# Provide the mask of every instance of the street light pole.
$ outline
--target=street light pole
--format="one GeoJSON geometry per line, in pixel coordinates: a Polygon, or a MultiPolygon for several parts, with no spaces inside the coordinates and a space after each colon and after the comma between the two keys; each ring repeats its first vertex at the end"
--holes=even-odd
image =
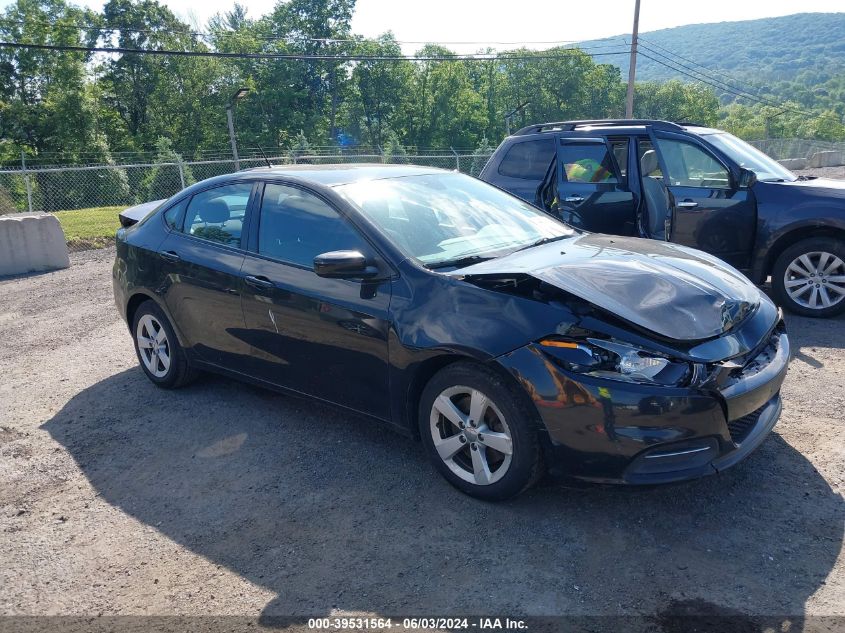
{"type": "Polygon", "coordinates": [[[229,103],[226,108],[227,120],[230,139],[231,146],[235,167],[235,171],[239,171],[240,167],[233,121],[233,112],[232,103],[229,103]]]}
{"type": "Polygon", "coordinates": [[[635,10],[632,34],[629,71],[626,100],[626,109],[625,118],[629,119],[633,118],[634,93],[634,89],[636,70],[636,62],[638,38],[638,27],[640,7],[640,0],[635,0],[635,10]]]}
{"type": "Polygon", "coordinates": [[[236,138],[234,129],[233,110],[236,101],[237,101],[244,97],[248,92],[247,88],[242,87],[238,89],[226,105],[227,122],[231,145],[235,168],[235,171],[239,171],[240,167],[236,138]]]}

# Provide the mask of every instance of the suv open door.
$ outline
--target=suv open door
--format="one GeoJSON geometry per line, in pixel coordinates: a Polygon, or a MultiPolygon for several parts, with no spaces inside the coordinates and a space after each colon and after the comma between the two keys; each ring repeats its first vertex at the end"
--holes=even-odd
{"type": "Polygon", "coordinates": [[[537,204],[573,226],[589,231],[625,235],[637,235],[635,198],[627,184],[628,138],[611,139],[580,137],[560,137],[556,151],[557,159],[550,167],[545,179],[538,189],[537,204]]]}

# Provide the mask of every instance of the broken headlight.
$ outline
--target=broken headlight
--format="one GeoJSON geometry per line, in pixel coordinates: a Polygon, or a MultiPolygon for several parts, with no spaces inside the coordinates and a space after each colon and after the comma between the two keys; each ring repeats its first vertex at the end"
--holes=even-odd
{"type": "Polygon", "coordinates": [[[584,340],[574,341],[553,337],[540,340],[539,344],[545,349],[566,369],[573,372],[595,377],[634,383],[668,386],[682,386],[688,384],[693,374],[693,368],[690,363],[674,360],[664,355],[646,350],[639,347],[613,340],[590,338],[584,340]]]}

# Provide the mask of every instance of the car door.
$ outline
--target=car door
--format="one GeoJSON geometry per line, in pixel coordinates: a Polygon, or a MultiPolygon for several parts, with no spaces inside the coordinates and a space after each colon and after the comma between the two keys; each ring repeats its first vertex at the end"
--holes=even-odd
{"type": "Polygon", "coordinates": [[[628,139],[623,137],[611,140],[603,138],[560,137],[557,150],[557,163],[554,168],[552,190],[546,192],[543,204],[546,208],[569,224],[588,231],[624,235],[636,235],[636,207],[635,198],[628,185],[627,173],[628,139]]]}
{"type": "Polygon", "coordinates": [[[264,185],[251,236],[250,248],[243,265],[242,301],[245,325],[242,338],[251,345],[251,374],[269,382],[385,419],[389,419],[388,378],[388,311],[390,299],[390,274],[383,275],[380,280],[332,279],[317,276],[313,269],[314,258],[322,253],[340,250],[357,250],[376,261],[379,257],[371,245],[345,216],[314,192],[288,184],[269,182],[264,185]]]}
{"type": "Polygon", "coordinates": [[[751,189],[739,187],[729,168],[704,145],[689,137],[663,132],[653,135],[665,183],[672,195],[673,203],[671,214],[669,240],[706,251],[739,268],[748,268],[756,231],[756,203],[751,189]]]}
{"type": "Polygon", "coordinates": [[[243,315],[240,302],[241,270],[245,253],[241,246],[244,220],[255,186],[254,182],[237,182],[222,185],[199,192],[180,202],[185,209],[166,218],[171,230],[158,250],[166,274],[163,284],[164,300],[192,352],[204,361],[237,370],[249,359],[250,347],[232,333],[243,328],[243,315]]]}

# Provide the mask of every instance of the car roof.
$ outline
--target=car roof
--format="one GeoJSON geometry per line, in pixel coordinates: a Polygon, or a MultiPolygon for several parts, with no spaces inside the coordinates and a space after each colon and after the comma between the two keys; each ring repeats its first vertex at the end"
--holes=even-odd
{"type": "Polygon", "coordinates": [[[524,127],[513,134],[511,138],[556,132],[580,133],[621,133],[642,132],[647,128],[666,131],[687,131],[694,134],[713,134],[721,131],[692,123],[679,123],[661,120],[649,119],[598,119],[596,120],[578,120],[554,122],[535,124],[524,127]]]}
{"type": "Polygon", "coordinates": [[[263,167],[246,170],[240,173],[265,177],[270,176],[282,176],[308,182],[318,183],[327,186],[335,186],[363,180],[368,180],[392,178],[441,173],[449,173],[449,170],[413,165],[407,165],[372,163],[357,163],[354,164],[294,165],[263,167]]]}
{"type": "Polygon", "coordinates": [[[361,181],[424,175],[455,173],[453,171],[423,166],[357,163],[358,164],[292,165],[259,167],[209,178],[196,183],[179,192],[179,196],[185,193],[191,194],[196,191],[220,184],[242,181],[252,181],[278,177],[302,183],[330,187],[361,181]]]}

